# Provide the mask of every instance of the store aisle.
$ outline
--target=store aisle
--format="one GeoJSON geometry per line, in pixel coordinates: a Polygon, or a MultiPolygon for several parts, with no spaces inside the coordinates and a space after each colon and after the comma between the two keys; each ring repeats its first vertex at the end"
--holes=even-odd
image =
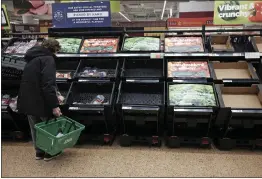
{"type": "Polygon", "coordinates": [[[254,152],[245,150],[230,152],[225,152],[214,149],[209,150],[185,148],[171,150],[163,146],[161,149],[157,148],[140,147],[122,148],[116,144],[112,147],[88,146],[66,150],[61,157],[49,162],[39,161],[34,161],[34,151],[30,143],[2,143],[2,177],[132,177],[219,177],[262,177],[262,152],[254,152]]]}

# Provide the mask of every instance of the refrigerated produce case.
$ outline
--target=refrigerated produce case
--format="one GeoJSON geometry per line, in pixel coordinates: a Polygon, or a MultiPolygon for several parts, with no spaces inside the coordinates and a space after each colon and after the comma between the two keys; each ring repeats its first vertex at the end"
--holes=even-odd
{"type": "MultiPolygon", "coordinates": [[[[168,86],[174,84],[194,84],[211,85],[220,84],[226,87],[247,88],[261,82],[262,72],[261,57],[253,34],[241,36],[229,35],[234,51],[228,52],[213,52],[207,37],[210,32],[214,33],[218,30],[207,30],[203,27],[200,31],[203,46],[203,50],[192,51],[188,50],[165,52],[160,48],[155,51],[142,49],[131,51],[124,51],[120,49],[112,53],[80,53],[80,49],[77,53],[57,53],[58,60],[57,67],[58,72],[70,72],[70,80],[57,79],[58,87],[62,89],[62,95],[66,98],[64,107],[65,113],[72,118],[86,125],[86,130],[81,138],[84,143],[92,139],[97,139],[101,144],[107,143],[112,144],[117,130],[120,134],[120,145],[128,146],[137,141],[146,141],[151,145],[160,145],[164,130],[167,134],[167,143],[170,147],[185,144],[199,144],[203,146],[209,146],[214,138],[218,142],[221,138],[221,131],[226,130],[227,120],[220,120],[219,116],[224,108],[221,103],[215,87],[214,91],[216,106],[179,106],[168,103],[169,95],[168,86]],[[191,71],[198,71],[198,68],[189,70],[182,65],[176,74],[174,67],[168,68],[169,62],[201,62],[207,62],[208,68],[204,65],[204,71],[200,71],[200,75],[196,75],[191,71]],[[220,69],[231,71],[243,71],[246,78],[242,78],[238,73],[232,73],[227,76],[224,72],[219,73],[220,69]],[[235,64],[229,68],[224,67],[231,63],[235,64]],[[256,71],[251,67],[256,66],[256,71]],[[217,120],[221,123],[218,127],[217,120]],[[233,75],[237,75],[236,80],[233,75]],[[95,100],[98,104],[93,104],[95,100]],[[219,74],[223,74],[222,78],[219,74]]],[[[49,32],[49,37],[62,38],[82,38],[81,47],[84,40],[94,37],[104,38],[113,37],[119,38],[118,48],[124,46],[125,40],[138,33],[149,33],[145,31],[127,31],[123,28],[104,28],[57,29],[51,28],[49,32]]],[[[187,33],[187,35],[180,35],[175,37],[194,37],[198,35],[190,35],[194,30],[183,31],[179,30],[179,33],[187,33]]],[[[234,31],[244,31],[239,29],[227,31],[222,31],[219,33],[234,31]]],[[[261,139],[258,129],[256,141],[261,139]]],[[[243,115],[249,117],[245,112],[238,110],[243,115]]],[[[249,133],[248,129],[241,134],[249,133]]],[[[261,121],[259,116],[255,121],[261,121]]],[[[261,29],[255,30],[251,30],[261,32],[261,29]]],[[[63,76],[61,73],[58,77],[63,76]]]]}

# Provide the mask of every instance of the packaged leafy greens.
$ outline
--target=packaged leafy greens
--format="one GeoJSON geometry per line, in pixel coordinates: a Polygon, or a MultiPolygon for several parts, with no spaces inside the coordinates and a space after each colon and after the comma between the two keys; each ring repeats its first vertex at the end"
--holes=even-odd
{"type": "Polygon", "coordinates": [[[131,38],[126,38],[124,43],[123,50],[124,51],[159,51],[160,49],[160,38],[154,37],[133,37],[131,38]]]}
{"type": "Polygon", "coordinates": [[[61,48],[60,52],[63,53],[78,53],[78,52],[80,45],[81,41],[82,41],[81,39],[73,38],[58,38],[60,39],[56,39],[60,44],[61,48]]]}
{"type": "Polygon", "coordinates": [[[169,103],[170,105],[181,106],[216,106],[216,101],[212,85],[198,84],[175,84],[169,86],[169,103]]]}

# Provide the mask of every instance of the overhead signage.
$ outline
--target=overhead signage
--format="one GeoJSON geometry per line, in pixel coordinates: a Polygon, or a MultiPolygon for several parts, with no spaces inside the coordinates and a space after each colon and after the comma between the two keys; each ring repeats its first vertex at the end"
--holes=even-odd
{"type": "Polygon", "coordinates": [[[212,17],[208,17],[206,18],[169,18],[167,21],[167,27],[198,27],[204,25],[213,25],[213,19],[212,17]]]}
{"type": "MultiPolygon", "coordinates": [[[[110,1],[110,5],[111,13],[116,13],[120,12],[120,0],[103,0],[106,1],[110,1]]],[[[60,0],[60,2],[64,3],[68,2],[66,3],[71,2],[89,2],[100,1],[98,0],[60,0]]]]}
{"type": "Polygon", "coordinates": [[[62,28],[83,27],[110,27],[111,25],[111,21],[110,2],[106,1],[101,1],[103,2],[86,2],[64,3],[56,3],[52,4],[52,14],[53,18],[52,22],[54,28],[62,28]]]}
{"type": "Polygon", "coordinates": [[[261,12],[262,8],[262,1],[239,1],[232,0],[230,1],[215,1],[214,12],[214,24],[217,25],[225,25],[244,24],[253,24],[262,23],[262,16],[261,12]]]}

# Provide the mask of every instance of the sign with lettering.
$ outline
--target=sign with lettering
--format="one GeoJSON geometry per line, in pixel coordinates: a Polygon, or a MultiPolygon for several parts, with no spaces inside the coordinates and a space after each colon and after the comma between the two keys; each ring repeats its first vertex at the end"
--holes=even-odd
{"type": "Polygon", "coordinates": [[[56,28],[62,28],[83,27],[109,27],[112,25],[111,24],[110,1],[103,1],[101,2],[90,2],[60,3],[56,3],[52,4],[53,27],[56,28]]]}
{"type": "Polygon", "coordinates": [[[232,0],[230,1],[215,1],[214,12],[214,24],[217,25],[224,25],[245,24],[253,24],[262,23],[262,17],[261,13],[262,1],[260,0],[253,1],[253,0],[248,1],[232,0]]]}

